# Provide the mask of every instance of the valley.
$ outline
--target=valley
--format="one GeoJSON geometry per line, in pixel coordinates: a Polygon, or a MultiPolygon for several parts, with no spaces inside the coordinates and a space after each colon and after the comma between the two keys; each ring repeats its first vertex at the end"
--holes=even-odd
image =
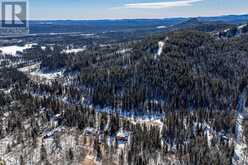
{"type": "Polygon", "coordinates": [[[28,36],[5,38],[0,39],[0,165],[51,165],[55,164],[86,165],[95,165],[99,164],[108,165],[131,165],[208,164],[239,165],[248,164],[248,115],[248,44],[248,26],[244,20],[234,23],[232,17],[157,20],[151,25],[151,20],[141,21],[122,21],[112,22],[112,27],[106,28],[106,33],[93,28],[102,22],[93,22],[91,31],[66,32],[69,25],[74,29],[82,28],[81,22],[52,22],[45,24],[41,22],[33,22],[33,34],[28,36]],[[55,24],[52,28],[48,24],[55,24]],[[151,30],[152,25],[156,28],[151,30]]]}

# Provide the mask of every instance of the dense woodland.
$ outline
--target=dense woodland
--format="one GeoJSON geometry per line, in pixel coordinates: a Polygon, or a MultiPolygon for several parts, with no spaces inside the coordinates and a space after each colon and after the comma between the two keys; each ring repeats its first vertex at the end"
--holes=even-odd
{"type": "MultiPolygon", "coordinates": [[[[87,46],[87,50],[77,53],[67,53],[63,52],[67,43],[62,43],[43,49],[37,46],[23,52],[19,62],[7,57],[5,58],[16,64],[9,67],[2,65],[0,69],[0,140],[10,136],[14,137],[12,141],[7,148],[6,154],[11,154],[16,146],[21,145],[40,149],[39,163],[51,164],[49,154],[44,142],[44,131],[56,129],[49,125],[59,113],[58,128],[76,129],[75,139],[89,127],[98,129],[99,134],[94,135],[92,148],[98,160],[109,162],[114,161],[120,164],[141,165],[166,163],[171,164],[218,164],[227,165],[232,164],[235,150],[235,140],[237,135],[236,126],[237,114],[243,112],[248,103],[247,91],[248,79],[248,35],[242,35],[234,37],[222,34],[218,37],[210,33],[189,29],[191,30],[180,30],[149,37],[142,40],[125,41],[118,43],[101,46],[87,46]],[[64,70],[63,76],[48,83],[33,81],[32,76],[17,70],[29,64],[35,64],[40,62],[39,71],[47,73],[64,70]],[[125,147],[118,155],[120,148],[116,136],[121,128],[131,133],[125,147]],[[141,114],[160,115],[159,124],[150,122],[137,122],[141,114]],[[162,52],[158,57],[159,41],[165,42],[162,52]],[[131,116],[121,116],[119,110],[123,112],[131,112],[134,121],[130,120],[131,116]],[[97,111],[105,108],[111,109],[108,113],[97,111]],[[108,144],[110,138],[114,139],[112,144],[108,144]],[[41,146],[39,138],[43,138],[41,146]],[[104,138],[99,142],[100,135],[104,138]]],[[[72,164],[81,159],[83,154],[78,157],[78,150],[70,148],[63,156],[68,163],[72,164]]],[[[56,150],[60,148],[62,133],[54,133],[52,139],[56,150]]],[[[248,123],[245,119],[242,124],[245,142],[248,146],[248,123]]],[[[18,161],[26,165],[28,158],[23,151],[18,161]]],[[[83,144],[77,145],[86,145],[85,138],[83,136],[83,144]]]]}
{"type": "MultiPolygon", "coordinates": [[[[117,107],[121,106],[122,109],[132,110],[136,109],[145,110],[146,103],[155,100],[163,103],[162,107],[158,107],[154,105],[155,110],[161,111],[161,109],[173,110],[178,109],[196,109],[200,108],[216,110],[234,110],[237,104],[237,98],[247,84],[247,67],[248,60],[246,44],[248,40],[247,36],[225,40],[218,40],[210,35],[205,33],[193,31],[184,31],[168,34],[168,41],[162,37],[158,39],[147,39],[146,41],[135,43],[131,51],[124,53],[110,53],[106,55],[111,49],[90,50],[74,55],[59,54],[51,56],[42,62],[42,68],[52,70],[66,67],[70,71],[80,71],[77,81],[78,85],[93,89],[92,96],[94,105],[117,107]],[[157,42],[164,39],[166,43],[162,55],[155,61],[154,56],[158,48],[157,42]],[[98,52],[103,52],[104,56],[98,52]]],[[[124,46],[132,46],[128,44],[124,46]]]]}
{"type": "MultiPolygon", "coordinates": [[[[119,117],[114,114],[111,115],[111,122],[109,128],[105,134],[108,135],[114,135],[119,128],[118,126],[124,122],[124,127],[133,133],[130,146],[127,152],[129,164],[148,164],[150,159],[157,160],[158,154],[162,154],[164,159],[171,155],[176,154],[177,159],[182,163],[195,164],[203,164],[207,162],[211,162],[211,164],[230,164],[233,152],[233,145],[229,146],[228,142],[223,137],[223,139],[216,136],[213,140],[211,148],[209,148],[206,135],[204,132],[204,126],[198,125],[195,128],[194,123],[200,123],[204,121],[210,124],[213,129],[217,131],[224,131],[227,136],[234,136],[235,119],[234,114],[225,112],[215,111],[206,111],[201,110],[191,113],[186,111],[170,112],[162,120],[164,125],[160,134],[160,128],[155,126],[149,127],[145,125],[134,125],[128,121],[122,121],[119,117]],[[164,142],[167,145],[161,145],[161,137],[164,142]]],[[[0,137],[10,134],[14,134],[18,140],[14,142],[17,144],[24,143],[22,140],[29,139],[29,144],[35,147],[36,139],[41,134],[43,129],[47,122],[51,120],[52,116],[59,113],[63,114],[62,120],[60,124],[67,127],[76,127],[80,133],[87,127],[96,127],[95,123],[97,118],[95,112],[81,106],[68,106],[58,101],[47,98],[39,98],[26,95],[11,94],[11,98],[14,98],[17,102],[14,104],[9,104],[7,96],[6,99],[1,92],[1,107],[3,107],[1,115],[5,112],[9,112],[9,115],[7,119],[7,129],[0,128],[0,137]],[[25,130],[22,122],[30,118],[33,120],[29,120],[31,127],[25,130]],[[46,110],[41,113],[41,107],[46,110]],[[42,121],[42,125],[38,124],[41,119],[42,121]]],[[[106,126],[106,122],[107,114],[102,114],[99,120],[106,126]]],[[[112,155],[115,151],[113,145],[112,155]]],[[[42,158],[41,162],[47,158],[42,158]]]]}

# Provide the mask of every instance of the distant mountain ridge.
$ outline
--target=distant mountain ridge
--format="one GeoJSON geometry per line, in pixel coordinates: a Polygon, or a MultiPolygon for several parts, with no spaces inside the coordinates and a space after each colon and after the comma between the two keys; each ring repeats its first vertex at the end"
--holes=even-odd
{"type": "Polygon", "coordinates": [[[105,20],[30,20],[29,22],[30,30],[30,34],[44,34],[76,33],[94,34],[101,33],[126,32],[133,33],[141,32],[143,34],[160,32],[164,32],[177,29],[186,28],[199,27],[201,31],[210,31],[221,28],[227,24],[229,25],[236,24],[244,24],[248,22],[248,14],[244,15],[231,15],[211,17],[193,17],[185,18],[181,17],[175,18],[153,19],[127,19],[105,20]],[[157,28],[162,27],[164,28],[157,28]]]}
{"type": "Polygon", "coordinates": [[[193,19],[197,19],[200,21],[218,21],[222,22],[235,24],[244,23],[248,21],[248,14],[243,14],[245,15],[226,15],[220,16],[200,17],[181,17],[171,18],[151,19],[113,19],[93,20],[30,20],[30,25],[41,24],[52,25],[50,24],[65,25],[86,25],[88,24],[101,25],[105,23],[109,25],[125,24],[132,25],[151,25],[152,23],[156,24],[167,23],[173,24],[181,23],[188,20],[193,19]]]}
{"type": "Polygon", "coordinates": [[[223,16],[209,17],[199,17],[197,18],[203,21],[219,21],[231,24],[237,24],[246,23],[248,20],[248,14],[243,14],[245,15],[227,15],[223,16]]]}
{"type": "MultiPolygon", "coordinates": [[[[225,24],[243,24],[248,22],[248,15],[229,15],[225,16],[207,17],[175,18],[153,19],[134,19],[100,20],[30,20],[30,32],[34,34],[37,33],[63,33],[74,32],[91,33],[114,32],[128,31],[147,30],[153,30],[157,27],[163,26],[164,27],[178,26],[179,27],[190,27],[194,26],[203,25],[207,22],[211,22],[215,23],[217,22],[225,24]]],[[[163,31],[168,28],[164,28],[163,31]]]]}

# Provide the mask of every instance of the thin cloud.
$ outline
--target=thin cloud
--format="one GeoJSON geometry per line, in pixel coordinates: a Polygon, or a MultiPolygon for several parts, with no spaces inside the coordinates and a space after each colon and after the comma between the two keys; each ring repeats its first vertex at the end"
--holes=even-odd
{"type": "Polygon", "coordinates": [[[175,7],[190,6],[194,4],[195,3],[203,1],[204,0],[181,0],[179,1],[162,2],[146,3],[141,3],[125,4],[124,6],[112,8],[113,9],[124,9],[122,8],[131,9],[157,9],[170,8],[175,7]]]}

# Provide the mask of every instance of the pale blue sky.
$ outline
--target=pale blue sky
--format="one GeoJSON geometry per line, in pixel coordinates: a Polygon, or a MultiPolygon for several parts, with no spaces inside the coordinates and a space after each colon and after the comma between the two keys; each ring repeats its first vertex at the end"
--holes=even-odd
{"type": "Polygon", "coordinates": [[[29,0],[29,6],[30,10],[29,15],[30,19],[108,19],[143,18],[157,18],[180,17],[205,16],[227,15],[232,14],[248,14],[248,0],[29,0]]]}

